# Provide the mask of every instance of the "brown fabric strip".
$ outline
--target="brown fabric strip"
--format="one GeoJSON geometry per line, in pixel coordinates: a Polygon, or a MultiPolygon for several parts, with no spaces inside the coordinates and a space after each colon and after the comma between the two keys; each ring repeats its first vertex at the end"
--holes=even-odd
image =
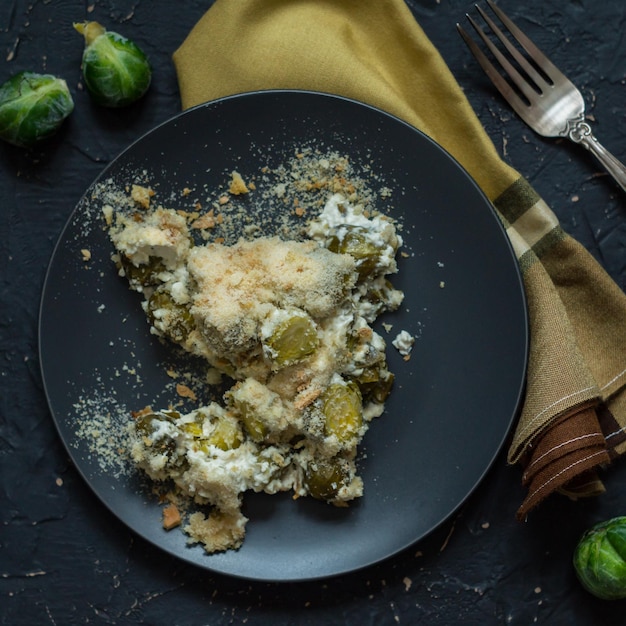
{"type": "Polygon", "coordinates": [[[585,448],[597,447],[604,448],[605,440],[593,406],[571,410],[558,418],[544,433],[533,447],[531,456],[523,474],[522,481],[525,486],[531,483],[535,476],[543,471],[549,466],[559,460],[559,458],[577,450],[585,448]]]}
{"type": "MultiPolygon", "coordinates": [[[[571,485],[578,495],[582,494],[581,487],[572,482],[610,460],[595,410],[589,406],[565,418],[560,419],[546,430],[529,457],[527,467],[532,470],[525,474],[525,483],[528,488],[528,493],[517,513],[518,519],[524,520],[529,512],[552,493],[571,485]],[[570,442],[567,452],[561,455],[552,453],[555,442],[566,442],[570,442]]],[[[595,483],[593,493],[597,493],[597,487],[595,483]]]]}
{"type": "Polygon", "coordinates": [[[598,464],[607,463],[609,459],[607,451],[599,446],[576,451],[564,456],[535,476],[528,489],[528,494],[517,512],[517,518],[522,521],[527,517],[528,513],[552,493],[559,490],[579,475],[595,468],[598,464]]]}

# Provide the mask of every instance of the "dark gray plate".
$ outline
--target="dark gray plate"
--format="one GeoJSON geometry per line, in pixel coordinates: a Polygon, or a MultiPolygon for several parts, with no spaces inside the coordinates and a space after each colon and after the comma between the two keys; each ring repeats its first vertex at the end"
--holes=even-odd
{"type": "MultiPolygon", "coordinates": [[[[392,214],[404,224],[403,236],[409,257],[401,259],[401,272],[392,282],[407,295],[402,309],[383,320],[394,325],[389,339],[402,328],[418,337],[410,361],[406,362],[389,346],[388,357],[397,382],[384,416],[374,422],[365,438],[360,466],[366,495],[347,510],[308,499],[293,501],[288,494],[246,496],[245,512],[250,519],[246,541],[239,551],[207,556],[199,546],[187,547],[183,533],[161,529],[159,506],[136,473],[119,473],[109,458],[94,453],[93,442],[105,432],[116,433],[110,424],[94,435],[84,424],[97,421],[102,405],[114,422],[122,406],[131,410],[175,400],[166,368],[178,358],[150,335],[138,299],[116,275],[110,261],[111,249],[89,189],[66,225],[51,260],[42,297],[40,325],[40,357],[48,400],[55,423],[74,463],[104,505],[141,536],[170,553],[209,570],[252,579],[283,581],[311,579],[344,573],[378,562],[417,542],[449,517],[476,488],[501,448],[517,412],[525,377],[528,331],[522,283],[510,244],[488,201],[458,163],[426,136],[399,120],[366,105],[327,95],[292,90],[245,94],[209,103],[188,111],[159,126],[124,151],[98,178],[128,181],[129,173],[146,171],[161,197],[179,196],[182,186],[216,188],[224,184],[225,175],[235,168],[246,177],[255,176],[266,162],[276,165],[307,144],[349,155],[354,165],[371,170],[392,189],[392,214]],[[86,264],[81,257],[81,249],[89,249],[93,258],[86,264]]],[[[201,372],[198,363],[183,366],[201,372]]]]}

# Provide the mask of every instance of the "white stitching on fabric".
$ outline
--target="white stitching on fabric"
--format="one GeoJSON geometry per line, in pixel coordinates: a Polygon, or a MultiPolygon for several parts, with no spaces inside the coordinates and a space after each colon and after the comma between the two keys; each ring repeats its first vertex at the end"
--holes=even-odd
{"type": "Polygon", "coordinates": [[[618,374],[611,380],[599,389],[603,390],[610,386],[612,384],[622,376],[626,373],[626,369],[624,370],[618,374]]]}
{"type": "Polygon", "coordinates": [[[533,497],[561,475],[577,465],[591,459],[596,456],[602,455],[606,455],[606,452],[603,450],[595,453],[577,461],[571,464],[563,469],[546,481],[540,486],[527,496],[527,500],[533,497]]]}
{"type": "Polygon", "coordinates": [[[611,438],[616,436],[624,434],[625,430],[624,428],[621,428],[609,434],[604,436],[607,441],[611,438]]]}
{"type": "Polygon", "coordinates": [[[524,474],[526,474],[530,468],[552,452],[568,444],[585,439],[591,437],[602,437],[602,434],[598,433],[590,433],[567,440],[551,448],[528,465],[524,474]]]}
{"type": "Polygon", "coordinates": [[[595,387],[591,386],[584,389],[578,391],[562,398],[554,402],[550,405],[546,407],[533,418],[529,422],[523,430],[522,432],[527,432],[534,423],[538,419],[552,408],[562,402],[570,399],[578,395],[580,395],[594,388],[595,387]]]}

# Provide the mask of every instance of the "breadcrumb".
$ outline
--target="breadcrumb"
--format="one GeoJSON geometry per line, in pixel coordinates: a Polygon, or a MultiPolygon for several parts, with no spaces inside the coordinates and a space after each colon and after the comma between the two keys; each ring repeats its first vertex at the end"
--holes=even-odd
{"type": "Polygon", "coordinates": [[[180,513],[177,507],[173,504],[170,504],[163,509],[163,520],[162,525],[165,530],[170,530],[177,527],[181,525],[182,519],[180,513]]]}
{"type": "Polygon", "coordinates": [[[131,190],[131,196],[135,203],[144,209],[148,209],[150,205],[151,198],[156,194],[152,189],[145,187],[139,185],[133,184],[131,190]]]}
{"type": "Polygon", "coordinates": [[[238,195],[245,194],[249,193],[249,189],[242,177],[237,171],[233,171],[230,185],[229,192],[234,195],[238,195]]]}
{"type": "Polygon", "coordinates": [[[187,398],[196,401],[197,397],[193,390],[184,384],[178,383],[176,386],[176,391],[179,396],[187,398]]]}

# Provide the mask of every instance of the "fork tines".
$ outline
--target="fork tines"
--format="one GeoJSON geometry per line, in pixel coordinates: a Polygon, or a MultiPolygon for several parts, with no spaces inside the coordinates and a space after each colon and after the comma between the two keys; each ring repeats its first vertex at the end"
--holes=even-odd
{"type": "Polygon", "coordinates": [[[507,81],[467,32],[457,22],[457,28],[461,36],[485,72],[500,92],[516,111],[520,114],[536,96],[552,86],[562,75],[558,69],[492,0],[486,0],[489,7],[526,53],[528,58],[514,45],[489,15],[479,5],[474,6],[492,33],[503,45],[509,56],[505,55],[480,26],[468,13],[466,17],[487,48],[508,76],[511,82],[507,81]],[[511,58],[516,64],[512,63],[511,58]]]}

